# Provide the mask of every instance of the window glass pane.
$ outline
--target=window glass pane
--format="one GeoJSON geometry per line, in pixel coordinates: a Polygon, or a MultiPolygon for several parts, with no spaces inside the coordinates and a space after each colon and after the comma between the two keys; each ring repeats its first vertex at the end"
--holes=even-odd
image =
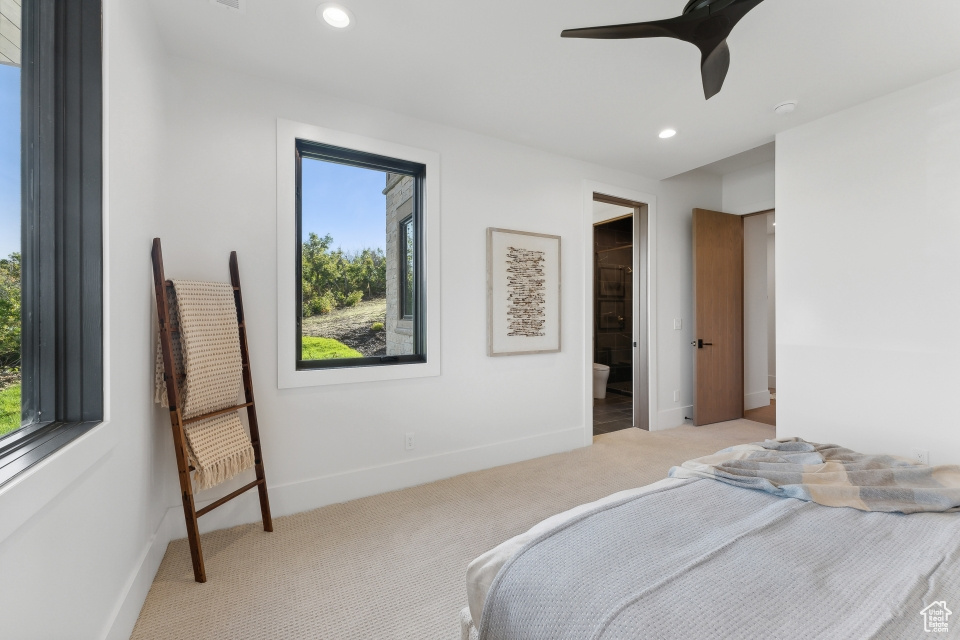
{"type": "Polygon", "coordinates": [[[20,2],[0,2],[0,437],[21,427],[20,340],[21,330],[20,311],[21,296],[20,281],[21,167],[21,129],[20,2]]]}
{"type": "Polygon", "coordinates": [[[301,156],[300,180],[301,304],[300,359],[309,367],[335,366],[339,359],[347,366],[416,361],[423,356],[418,345],[418,318],[412,317],[417,305],[419,269],[416,249],[418,242],[417,177],[422,168],[412,164],[409,174],[393,160],[340,149],[306,147],[301,156]],[[395,356],[413,356],[413,360],[391,358],[395,356]]]}
{"type": "Polygon", "coordinates": [[[401,240],[402,244],[401,257],[401,285],[402,289],[401,310],[401,317],[405,319],[412,319],[415,307],[415,250],[416,244],[414,219],[411,215],[401,223],[401,240]]]}
{"type": "Polygon", "coordinates": [[[303,158],[301,171],[302,189],[301,221],[302,237],[302,360],[320,360],[386,356],[387,276],[387,244],[385,172],[308,158],[303,158]]]}

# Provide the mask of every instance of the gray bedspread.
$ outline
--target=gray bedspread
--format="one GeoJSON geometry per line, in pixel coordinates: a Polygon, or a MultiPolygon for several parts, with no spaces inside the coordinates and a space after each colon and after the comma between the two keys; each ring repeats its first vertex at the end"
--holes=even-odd
{"type": "Polygon", "coordinates": [[[487,594],[479,631],[480,640],[718,639],[925,638],[923,608],[940,601],[958,612],[949,632],[934,637],[960,637],[960,517],[955,513],[920,513],[908,515],[825,507],[815,503],[737,488],[720,482],[693,479],[671,488],[597,508],[529,543],[501,568],[487,594]]]}

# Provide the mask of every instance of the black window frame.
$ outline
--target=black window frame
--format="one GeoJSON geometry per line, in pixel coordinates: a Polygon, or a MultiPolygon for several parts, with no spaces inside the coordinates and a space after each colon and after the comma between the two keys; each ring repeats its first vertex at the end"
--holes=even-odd
{"type": "Polygon", "coordinates": [[[22,4],[21,129],[22,168],[21,317],[22,428],[0,438],[0,486],[103,421],[103,260],[102,221],[103,178],[102,0],[31,0],[22,4]]]}
{"type": "Polygon", "coordinates": [[[295,299],[296,337],[296,369],[300,371],[426,363],[428,355],[425,334],[426,321],[424,314],[426,295],[426,281],[424,264],[423,211],[424,186],[427,175],[426,165],[418,163],[297,138],[295,142],[296,166],[296,249],[295,253],[296,293],[295,299]],[[322,360],[302,360],[302,240],[303,236],[302,219],[302,162],[304,158],[370,169],[407,176],[414,177],[412,201],[416,243],[415,248],[415,305],[413,321],[414,354],[406,355],[392,355],[322,360]]]}
{"type": "Polygon", "coordinates": [[[416,246],[416,241],[418,234],[415,215],[411,213],[398,222],[398,242],[399,246],[398,265],[398,309],[399,319],[405,321],[413,321],[416,314],[416,286],[417,282],[416,273],[416,261],[417,257],[416,246]],[[412,227],[414,240],[414,289],[413,308],[408,308],[407,299],[407,273],[409,244],[407,240],[407,234],[405,230],[408,224],[412,227]]]}

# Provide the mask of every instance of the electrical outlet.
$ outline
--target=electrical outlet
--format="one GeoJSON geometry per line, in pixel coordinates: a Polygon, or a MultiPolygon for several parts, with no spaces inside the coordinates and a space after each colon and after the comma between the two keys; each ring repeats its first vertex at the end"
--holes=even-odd
{"type": "Polygon", "coordinates": [[[675,402],[679,402],[680,398],[679,390],[674,390],[673,393],[673,401],[675,402]]]}
{"type": "Polygon", "coordinates": [[[913,449],[913,458],[917,463],[925,465],[929,465],[929,450],[913,449]]]}
{"type": "Polygon", "coordinates": [[[409,432],[405,434],[405,450],[414,450],[415,446],[414,432],[409,432]]]}
{"type": "Polygon", "coordinates": [[[682,319],[678,318],[677,318],[675,319],[674,320],[674,330],[678,331],[682,330],[682,319]]]}

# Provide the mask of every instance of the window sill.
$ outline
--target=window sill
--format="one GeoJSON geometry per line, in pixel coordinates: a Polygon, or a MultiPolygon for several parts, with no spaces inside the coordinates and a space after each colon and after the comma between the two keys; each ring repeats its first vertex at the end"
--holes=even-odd
{"type": "Polygon", "coordinates": [[[95,422],[67,423],[54,423],[48,422],[31,425],[11,433],[0,441],[0,488],[20,474],[71,442],[88,432],[99,423],[95,422]]]}
{"type": "Polygon", "coordinates": [[[63,491],[70,487],[78,478],[95,465],[111,451],[118,441],[111,423],[86,422],[62,424],[33,441],[29,451],[12,460],[4,459],[0,468],[3,480],[0,486],[0,511],[5,515],[0,521],[0,543],[4,540],[63,491]]]}

